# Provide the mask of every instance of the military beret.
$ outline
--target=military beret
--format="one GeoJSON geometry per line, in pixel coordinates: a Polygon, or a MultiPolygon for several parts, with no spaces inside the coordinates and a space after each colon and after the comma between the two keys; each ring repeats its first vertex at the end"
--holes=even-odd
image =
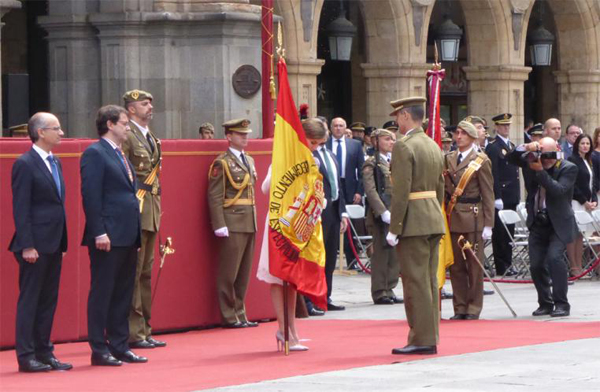
{"type": "Polygon", "coordinates": [[[466,121],[471,123],[475,125],[476,124],[480,124],[485,126],[486,124],[485,120],[479,116],[469,115],[462,120],[465,121],[466,121]]]}
{"type": "Polygon", "coordinates": [[[512,122],[512,114],[508,113],[504,113],[496,116],[492,118],[492,119],[496,125],[510,125],[512,122]]]}
{"type": "Polygon", "coordinates": [[[391,101],[390,103],[394,110],[390,114],[390,116],[395,116],[397,112],[404,108],[416,106],[422,106],[426,102],[426,98],[420,97],[407,97],[409,98],[398,99],[400,100],[391,101]]]}
{"type": "Polygon", "coordinates": [[[236,119],[228,121],[221,125],[225,128],[225,132],[234,132],[248,134],[253,131],[248,127],[251,123],[249,119],[239,118],[241,119],[236,119]]]}
{"type": "Polygon", "coordinates": [[[378,129],[376,130],[375,131],[375,135],[378,137],[383,136],[387,136],[394,137],[395,135],[395,133],[389,130],[385,129],[378,129]]]}
{"type": "Polygon", "coordinates": [[[443,135],[443,137],[441,139],[442,142],[451,142],[453,141],[452,136],[452,134],[448,132],[445,132],[443,135]]]}
{"type": "Polygon", "coordinates": [[[142,101],[146,99],[153,100],[153,95],[148,92],[141,90],[134,89],[136,90],[131,90],[125,93],[122,98],[123,98],[125,104],[142,101]]]}
{"type": "Polygon", "coordinates": [[[203,129],[207,129],[213,131],[214,131],[214,127],[210,122],[206,122],[202,124],[201,125],[199,129],[201,130],[203,129]]]}
{"type": "Polygon", "coordinates": [[[429,124],[429,119],[427,118],[425,118],[422,124],[423,129],[427,129],[429,124]]]}
{"type": "Polygon", "coordinates": [[[398,129],[398,124],[393,120],[389,121],[387,121],[383,126],[383,128],[388,130],[397,131],[398,129]]]}
{"type": "Polygon", "coordinates": [[[352,123],[349,128],[353,131],[365,131],[366,124],[361,122],[354,122],[356,123],[352,123]]]}
{"type": "Polygon", "coordinates": [[[537,123],[529,129],[529,135],[543,135],[543,124],[539,123],[537,123]]]}
{"type": "Polygon", "coordinates": [[[478,132],[474,125],[470,122],[462,120],[458,125],[457,128],[459,128],[463,130],[471,137],[475,139],[479,138],[478,132]]]}

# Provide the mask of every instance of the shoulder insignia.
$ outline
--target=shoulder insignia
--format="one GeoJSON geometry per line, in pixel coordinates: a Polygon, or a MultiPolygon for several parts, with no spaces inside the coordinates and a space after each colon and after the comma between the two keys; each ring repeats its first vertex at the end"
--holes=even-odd
{"type": "Polygon", "coordinates": [[[209,170],[209,176],[212,178],[216,178],[220,176],[221,174],[222,166],[221,168],[221,163],[219,159],[216,159],[212,164],[209,170]]]}

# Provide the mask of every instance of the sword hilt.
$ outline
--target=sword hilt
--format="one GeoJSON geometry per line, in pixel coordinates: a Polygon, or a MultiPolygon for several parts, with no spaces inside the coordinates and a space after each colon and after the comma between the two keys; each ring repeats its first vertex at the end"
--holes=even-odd
{"type": "Polygon", "coordinates": [[[472,250],[472,244],[468,241],[467,241],[463,235],[460,235],[460,236],[457,241],[458,246],[460,247],[463,258],[465,258],[466,260],[465,250],[472,250]]]}

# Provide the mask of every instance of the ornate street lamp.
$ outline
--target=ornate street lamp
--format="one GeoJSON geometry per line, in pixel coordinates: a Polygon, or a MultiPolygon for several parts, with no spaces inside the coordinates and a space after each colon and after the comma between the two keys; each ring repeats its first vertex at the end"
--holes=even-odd
{"type": "Polygon", "coordinates": [[[533,66],[551,66],[552,48],[555,38],[553,34],[543,27],[544,1],[541,0],[538,13],[538,27],[529,34],[531,61],[533,66]]]}
{"type": "Polygon", "coordinates": [[[338,17],[328,25],[327,29],[331,60],[344,61],[350,61],[353,37],[356,33],[357,29],[345,16],[343,5],[343,1],[340,1],[341,5],[340,9],[340,13],[338,17]]]}
{"type": "Polygon", "coordinates": [[[455,62],[458,58],[460,43],[463,33],[462,29],[452,21],[447,14],[444,21],[436,30],[435,38],[438,48],[440,48],[441,56],[441,61],[446,62],[455,62]]]}

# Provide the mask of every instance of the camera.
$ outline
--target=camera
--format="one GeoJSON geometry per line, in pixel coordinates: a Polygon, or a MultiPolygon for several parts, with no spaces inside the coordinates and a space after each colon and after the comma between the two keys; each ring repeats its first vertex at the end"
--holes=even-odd
{"type": "Polygon", "coordinates": [[[553,159],[555,160],[564,159],[564,153],[560,151],[543,152],[539,151],[529,151],[531,152],[526,152],[522,154],[521,158],[528,162],[534,162],[543,159],[549,160],[553,159]]]}

